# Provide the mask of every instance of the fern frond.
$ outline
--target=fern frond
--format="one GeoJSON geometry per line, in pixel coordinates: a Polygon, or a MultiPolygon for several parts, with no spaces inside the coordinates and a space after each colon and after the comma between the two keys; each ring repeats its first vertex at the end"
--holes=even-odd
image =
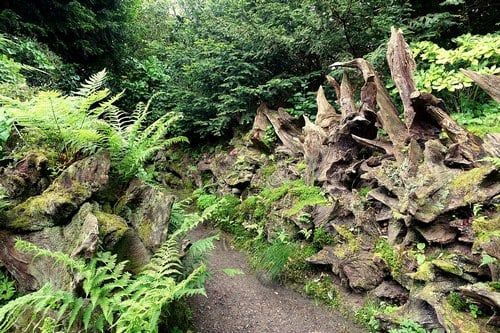
{"type": "Polygon", "coordinates": [[[104,69],[99,72],[92,75],[87,79],[86,78],[85,83],[81,84],[81,86],[74,94],[78,96],[87,97],[91,96],[93,94],[97,91],[102,88],[106,81],[107,73],[107,71],[108,70],[104,69]]]}

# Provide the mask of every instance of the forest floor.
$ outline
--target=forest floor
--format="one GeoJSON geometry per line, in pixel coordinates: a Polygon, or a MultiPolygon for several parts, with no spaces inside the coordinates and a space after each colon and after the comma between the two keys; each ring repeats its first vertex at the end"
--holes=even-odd
{"type": "MultiPolygon", "coordinates": [[[[313,301],[298,293],[277,284],[267,283],[255,273],[249,265],[246,255],[232,247],[229,237],[221,234],[220,240],[216,242],[216,246],[207,259],[210,272],[210,276],[206,284],[207,297],[198,296],[189,301],[193,312],[193,325],[198,333],[231,333],[235,332],[262,333],[348,333],[365,332],[360,327],[344,316],[341,312],[317,305],[313,301]],[[242,270],[243,274],[230,277],[222,271],[227,268],[242,270]]],[[[206,226],[200,226],[189,235],[193,241],[216,233],[218,231],[206,226]]]]}

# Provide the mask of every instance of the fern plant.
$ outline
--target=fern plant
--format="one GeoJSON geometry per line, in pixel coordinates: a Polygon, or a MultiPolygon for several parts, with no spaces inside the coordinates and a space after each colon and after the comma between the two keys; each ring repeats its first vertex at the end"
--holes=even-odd
{"type": "Polygon", "coordinates": [[[16,292],[14,282],[9,279],[0,271],[0,305],[12,299],[14,296],[16,292]]]}
{"type": "MultiPolygon", "coordinates": [[[[200,262],[189,274],[182,275],[183,268],[179,246],[179,238],[207,217],[190,214],[183,224],[170,236],[140,273],[134,276],[124,271],[125,262],[117,263],[116,256],[109,253],[100,253],[88,262],[82,259],[75,259],[64,253],[50,251],[21,240],[16,241],[16,247],[20,250],[36,256],[48,257],[74,271],[76,277],[80,278],[81,288],[79,293],[55,289],[49,283],[37,291],[17,298],[0,308],[0,332],[8,332],[23,319],[22,325],[31,331],[36,331],[45,326],[55,327],[58,331],[108,332],[158,332],[158,326],[162,319],[161,315],[169,304],[181,298],[199,294],[205,295],[203,284],[206,277],[206,267],[200,262]]],[[[195,246],[196,253],[188,252],[187,256],[197,256],[202,252],[213,248],[212,239],[195,246]]]]}
{"type": "Polygon", "coordinates": [[[81,90],[70,96],[66,96],[57,91],[41,91],[32,99],[25,101],[3,97],[0,101],[3,111],[15,121],[16,126],[22,128],[21,132],[25,134],[24,137],[43,141],[51,145],[56,149],[70,155],[74,155],[78,152],[91,153],[104,146],[105,142],[105,135],[109,129],[109,125],[104,121],[93,115],[92,106],[106,99],[110,94],[109,89],[101,89],[107,72],[103,70],[93,76],[83,84],[81,90]]]}
{"type": "Polygon", "coordinates": [[[109,149],[113,158],[116,169],[120,177],[124,179],[129,179],[134,176],[138,176],[142,178],[148,178],[148,175],[144,167],[145,163],[155,154],[159,151],[181,142],[188,142],[187,138],[183,136],[179,136],[168,138],[166,137],[172,126],[181,118],[181,114],[171,113],[167,113],[152,123],[148,126],[145,125],[148,115],[151,103],[157,95],[155,95],[145,104],[139,103],[135,110],[129,115],[115,107],[104,107],[100,116],[103,116],[112,127],[113,131],[109,137],[109,149]]]}
{"type": "Polygon", "coordinates": [[[180,119],[180,114],[167,113],[148,126],[147,121],[150,106],[154,96],[146,104],[140,103],[130,115],[114,105],[123,95],[123,91],[112,96],[110,90],[103,87],[106,81],[106,69],[93,75],[83,83],[79,89],[68,97],[56,91],[40,91],[33,100],[23,101],[6,97],[0,97],[0,112],[5,112],[26,135],[22,137],[38,145],[40,140],[67,154],[70,161],[77,153],[89,154],[101,149],[106,149],[110,151],[112,160],[112,167],[123,181],[136,176],[143,178],[149,178],[144,166],[151,157],[160,150],[181,142],[187,142],[187,138],[182,136],[166,137],[172,125],[180,119]]]}

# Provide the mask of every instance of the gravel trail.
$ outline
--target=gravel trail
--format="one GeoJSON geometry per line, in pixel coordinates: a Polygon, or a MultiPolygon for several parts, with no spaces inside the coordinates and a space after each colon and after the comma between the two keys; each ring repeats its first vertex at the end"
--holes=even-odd
{"type": "MultiPolygon", "coordinates": [[[[337,311],[329,310],[322,306],[315,305],[311,300],[282,286],[272,285],[267,285],[260,280],[249,266],[245,254],[234,249],[228,240],[221,236],[221,240],[217,242],[216,247],[208,258],[208,264],[211,274],[206,286],[207,297],[198,296],[189,301],[193,311],[193,325],[198,333],[282,333],[356,333],[365,331],[337,311]],[[226,268],[240,269],[245,274],[232,277],[226,275],[222,270],[226,268]]],[[[190,238],[194,240],[214,234],[217,231],[202,225],[191,233],[190,238]]]]}

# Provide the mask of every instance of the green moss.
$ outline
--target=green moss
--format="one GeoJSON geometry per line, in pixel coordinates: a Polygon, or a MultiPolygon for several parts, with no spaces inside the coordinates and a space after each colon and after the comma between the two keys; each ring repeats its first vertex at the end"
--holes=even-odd
{"type": "Polygon", "coordinates": [[[430,261],[426,261],[418,267],[417,272],[408,274],[411,278],[417,280],[427,282],[434,280],[435,276],[433,265],[430,261]]]}
{"type": "Polygon", "coordinates": [[[467,202],[471,202],[474,200],[477,186],[487,174],[491,172],[491,166],[485,166],[481,167],[475,168],[461,173],[451,182],[451,189],[457,191],[461,195],[462,195],[467,202]]]}
{"type": "Polygon", "coordinates": [[[343,244],[337,245],[334,250],[334,254],[340,258],[344,258],[349,255],[358,252],[360,248],[360,244],[356,236],[350,230],[343,226],[335,225],[334,227],[337,232],[343,240],[343,244]]]}
{"type": "Polygon", "coordinates": [[[319,250],[323,248],[324,246],[333,245],[336,243],[335,238],[322,227],[316,227],[314,231],[313,237],[313,241],[312,243],[315,248],[319,250]]]}
{"type": "MultiPolygon", "coordinates": [[[[105,247],[113,247],[125,234],[129,228],[126,221],[121,217],[117,215],[108,213],[98,210],[94,209],[93,213],[97,219],[99,226],[99,236],[103,242],[105,247]]],[[[138,227],[143,228],[137,232],[142,236],[148,237],[151,233],[151,227],[150,223],[143,223],[138,227]]]]}
{"type": "Polygon", "coordinates": [[[403,264],[402,260],[401,253],[396,249],[385,239],[380,239],[377,243],[375,247],[375,253],[381,257],[386,263],[390,268],[393,276],[397,276],[401,273],[403,264]]]}
{"type": "Polygon", "coordinates": [[[270,163],[263,167],[262,168],[262,174],[265,178],[269,178],[271,176],[277,171],[277,167],[276,163],[270,163]]]}
{"type": "Polygon", "coordinates": [[[310,257],[316,253],[316,251],[313,246],[300,244],[299,246],[299,250],[289,257],[282,274],[284,280],[288,282],[298,283],[303,284],[308,275],[312,268],[312,266],[305,260],[310,257]]]}
{"type": "Polygon", "coordinates": [[[465,311],[467,308],[467,303],[465,299],[460,295],[460,293],[452,291],[447,297],[448,302],[454,310],[459,311],[465,311]]]}
{"type": "Polygon", "coordinates": [[[434,259],[433,261],[432,259],[432,264],[442,270],[451,274],[453,274],[458,276],[462,276],[463,272],[461,268],[456,264],[450,261],[443,259],[434,259]]]}
{"type": "Polygon", "coordinates": [[[45,192],[38,196],[32,197],[15,207],[6,213],[8,227],[13,229],[28,230],[40,230],[46,227],[52,226],[62,221],[78,208],[76,200],[81,197],[87,197],[90,192],[82,187],[81,192],[79,186],[75,186],[72,192],[53,190],[45,192]]]}
{"type": "Polygon", "coordinates": [[[476,238],[476,242],[481,243],[489,241],[492,237],[497,236],[495,237],[500,237],[500,214],[496,213],[493,217],[489,218],[485,216],[479,216],[475,218],[472,223],[472,228],[475,234],[476,238]]]}
{"type": "Polygon", "coordinates": [[[112,244],[116,243],[125,234],[128,229],[128,227],[124,219],[119,216],[99,211],[95,211],[94,214],[98,220],[100,237],[104,239],[105,242],[109,242],[112,244]]]}
{"type": "Polygon", "coordinates": [[[333,308],[337,307],[340,303],[339,294],[331,277],[327,276],[322,276],[312,280],[307,281],[304,287],[304,291],[315,300],[333,308]]]}
{"type": "Polygon", "coordinates": [[[453,308],[452,305],[447,302],[443,302],[443,316],[444,325],[446,330],[452,332],[456,331],[459,327],[462,332],[473,333],[480,333],[481,330],[477,322],[469,315],[467,313],[458,311],[453,308]]]}
{"type": "Polygon", "coordinates": [[[304,172],[307,168],[307,163],[303,160],[302,160],[296,164],[296,167],[297,171],[302,172],[304,172]]]}

